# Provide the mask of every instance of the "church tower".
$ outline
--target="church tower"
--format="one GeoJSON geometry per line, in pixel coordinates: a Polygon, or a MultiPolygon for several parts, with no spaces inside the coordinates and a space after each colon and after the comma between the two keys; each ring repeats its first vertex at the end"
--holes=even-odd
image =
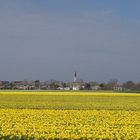
{"type": "Polygon", "coordinates": [[[77,80],[77,73],[75,71],[74,76],[74,82],[78,81],[77,80]]]}

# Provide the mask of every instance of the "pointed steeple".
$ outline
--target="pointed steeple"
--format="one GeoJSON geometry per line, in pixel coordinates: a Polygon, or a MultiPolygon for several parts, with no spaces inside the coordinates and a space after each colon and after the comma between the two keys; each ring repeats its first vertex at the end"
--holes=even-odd
{"type": "Polygon", "coordinates": [[[77,80],[77,73],[75,71],[74,76],[74,82],[78,81],[77,80]]]}

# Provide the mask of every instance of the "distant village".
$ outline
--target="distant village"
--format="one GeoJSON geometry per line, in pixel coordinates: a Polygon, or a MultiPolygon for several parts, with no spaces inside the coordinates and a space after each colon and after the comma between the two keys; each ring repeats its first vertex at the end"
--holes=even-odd
{"type": "Polygon", "coordinates": [[[121,91],[119,92],[126,91],[140,91],[140,83],[135,83],[132,81],[128,81],[124,83],[120,84],[116,81],[118,80],[110,80],[109,82],[105,83],[99,83],[91,81],[89,82],[84,82],[83,80],[79,79],[77,79],[77,74],[75,71],[73,81],[71,82],[65,82],[54,80],[43,81],[43,82],[39,80],[31,81],[24,80],[22,81],[10,81],[12,82],[6,81],[0,81],[0,90],[96,90],[106,90],[121,91]]]}

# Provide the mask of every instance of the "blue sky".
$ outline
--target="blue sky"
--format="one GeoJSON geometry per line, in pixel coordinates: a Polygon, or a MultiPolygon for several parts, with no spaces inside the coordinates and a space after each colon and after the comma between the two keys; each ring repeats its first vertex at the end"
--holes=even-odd
{"type": "Polygon", "coordinates": [[[111,79],[118,79],[120,82],[129,80],[140,81],[139,71],[140,67],[139,64],[140,38],[139,40],[140,32],[140,0],[114,0],[116,1],[108,0],[29,0],[0,0],[0,63],[1,64],[0,71],[0,80],[37,80],[35,79],[43,80],[54,79],[68,81],[72,81],[74,71],[77,71],[78,77],[90,82],[91,80],[101,82],[108,81],[111,79]]]}
{"type": "Polygon", "coordinates": [[[73,0],[39,0],[11,0],[13,1],[8,0],[4,1],[5,0],[1,0],[1,5],[0,7],[3,9],[8,10],[9,7],[9,12],[16,10],[12,8],[16,8],[15,7],[19,10],[26,13],[43,13],[50,12],[55,14],[57,13],[62,14],[71,13],[71,14],[83,11],[103,10],[107,10],[111,12],[115,15],[118,16],[122,16],[129,19],[135,19],[139,20],[140,18],[139,11],[140,1],[138,0],[122,0],[124,1],[118,0],[113,1],[111,0],[75,0],[77,1],[73,0]],[[11,11],[10,10],[11,8],[11,11]]]}

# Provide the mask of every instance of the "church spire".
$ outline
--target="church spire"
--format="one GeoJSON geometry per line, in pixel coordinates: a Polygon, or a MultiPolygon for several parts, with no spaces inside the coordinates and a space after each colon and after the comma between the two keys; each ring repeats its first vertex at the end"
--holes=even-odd
{"type": "Polygon", "coordinates": [[[77,80],[77,73],[75,71],[74,76],[74,82],[78,81],[77,80]]]}

